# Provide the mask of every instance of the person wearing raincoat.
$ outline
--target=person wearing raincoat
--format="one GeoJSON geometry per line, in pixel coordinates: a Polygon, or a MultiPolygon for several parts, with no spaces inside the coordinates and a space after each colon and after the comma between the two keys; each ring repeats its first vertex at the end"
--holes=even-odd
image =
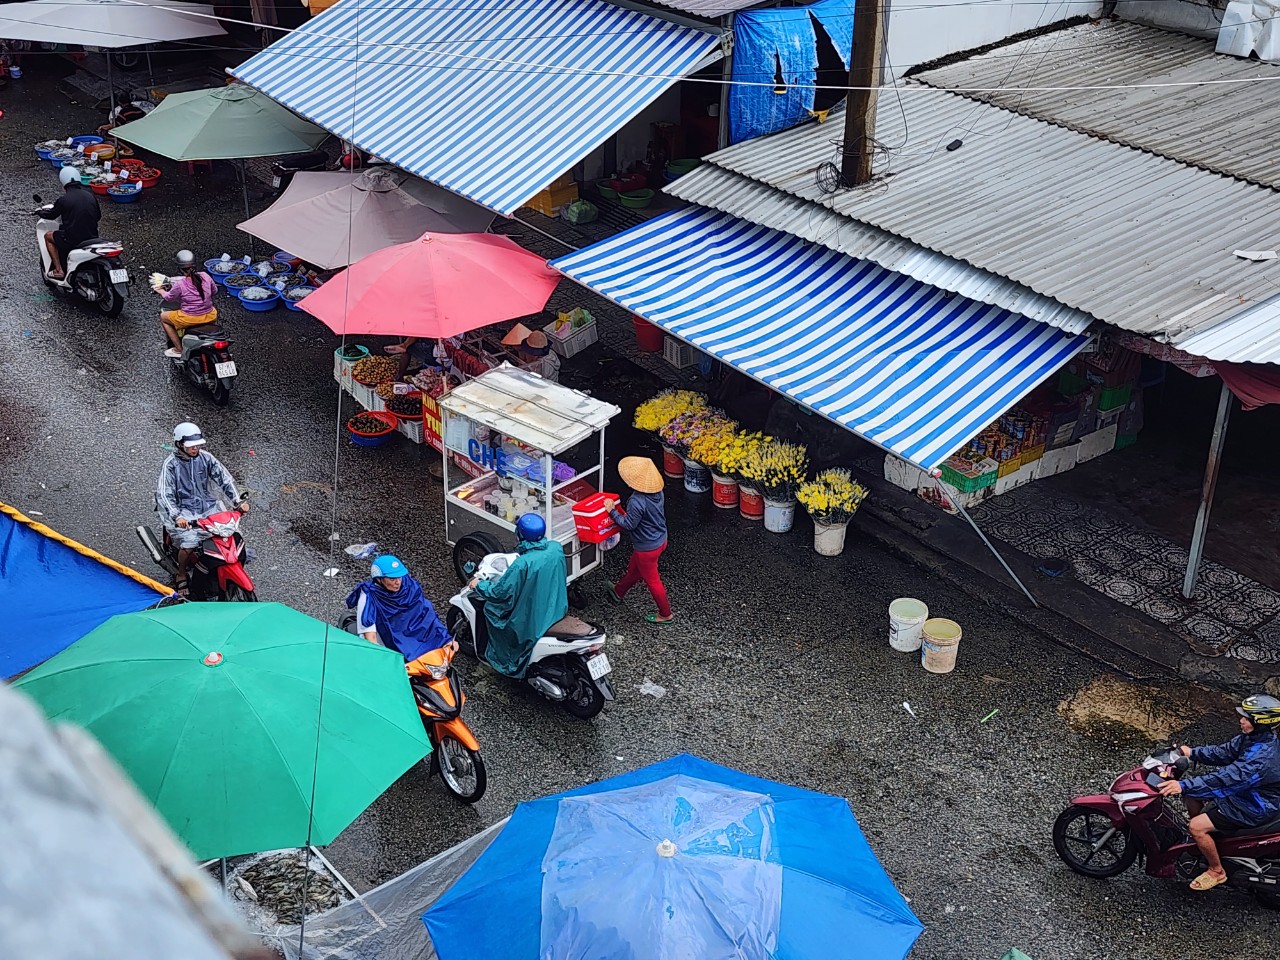
{"type": "Polygon", "coordinates": [[[546,538],[545,522],[539,514],[529,513],[520,517],[517,523],[518,555],[498,580],[471,580],[471,587],[484,602],[483,609],[489,635],[485,658],[494,669],[507,676],[522,678],[529,664],[533,649],[549,628],[568,614],[566,558],[561,543],[546,538]]]}

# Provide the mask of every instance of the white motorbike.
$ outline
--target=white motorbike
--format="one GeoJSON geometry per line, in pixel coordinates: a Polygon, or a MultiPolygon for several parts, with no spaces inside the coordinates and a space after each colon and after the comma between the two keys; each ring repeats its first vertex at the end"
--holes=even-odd
{"type": "Polygon", "coordinates": [[[44,204],[39,195],[34,195],[35,202],[43,204],[37,211],[36,241],[40,257],[42,276],[46,284],[55,290],[70,293],[111,319],[118,317],[123,309],[130,281],[129,273],[122,261],[124,247],[121,243],[94,238],[83,243],[70,251],[66,258],[64,278],[56,279],[48,276],[53,264],[44,237],[59,227],[59,220],[48,218],[52,208],[52,204],[44,204]]]}
{"type": "MultiPolygon", "coordinates": [[[[606,702],[616,699],[608,677],[612,669],[603,648],[607,638],[603,628],[571,616],[567,616],[551,627],[535,646],[523,681],[541,696],[560,705],[570,714],[581,719],[592,719],[600,713],[606,702]]],[[[483,599],[465,585],[450,601],[446,621],[452,637],[466,655],[488,662],[485,655],[488,639],[487,621],[483,611],[483,599]]],[[[498,579],[518,554],[495,552],[484,557],[474,570],[479,579],[498,579]]]]}

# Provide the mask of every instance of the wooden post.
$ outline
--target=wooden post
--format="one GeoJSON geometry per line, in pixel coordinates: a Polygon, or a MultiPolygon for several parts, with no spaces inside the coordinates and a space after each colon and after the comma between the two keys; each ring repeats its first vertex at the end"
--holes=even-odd
{"type": "Polygon", "coordinates": [[[850,60],[849,87],[845,108],[845,129],[842,153],[841,172],[845,187],[868,183],[872,177],[873,144],[878,87],[882,84],[885,24],[883,0],[855,0],[853,43],[850,60]]]}

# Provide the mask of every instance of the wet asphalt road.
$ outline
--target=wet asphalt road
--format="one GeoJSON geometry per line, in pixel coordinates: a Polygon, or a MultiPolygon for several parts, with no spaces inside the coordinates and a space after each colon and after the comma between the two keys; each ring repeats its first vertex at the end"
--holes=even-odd
{"type": "MultiPolygon", "coordinates": [[[[1141,739],[1072,731],[1056,707],[1101,671],[1095,664],[1008,623],[986,606],[860,539],[854,525],[844,557],[821,559],[810,549],[808,520],[781,538],[674,489],[668,492],[673,541],[662,565],[680,623],[661,629],[645,623],[642,593],[620,609],[596,602],[587,615],[606,624],[619,700],[595,723],[580,723],[467,665],[470,721],[484,745],[490,792],[474,810],[456,805],[420,768],[408,772],[327,850],[335,865],[360,888],[380,883],[510,812],[515,804],[686,751],[754,773],[848,797],[871,844],[927,929],[912,957],[994,959],[1016,945],[1038,960],[1269,955],[1280,923],[1239,892],[1220,890],[1201,896],[1133,872],[1105,885],[1074,877],[1054,857],[1048,835],[1052,820],[1072,791],[1099,790],[1145,751],[1141,739]],[[934,612],[957,619],[966,631],[957,672],[933,677],[886,645],[886,605],[903,595],[924,598],[934,612]],[[659,700],[636,691],[646,678],[667,688],[659,700]]],[[[345,544],[375,540],[406,560],[439,606],[455,588],[442,535],[440,487],[426,475],[423,452],[402,439],[379,451],[354,448],[336,433],[337,395],[331,372],[335,339],[299,312],[247,313],[223,299],[218,305],[234,335],[241,374],[231,406],[223,411],[168,373],[160,355],[153,296],[140,283],[120,320],[102,320],[74,304],[49,299],[35,266],[30,194],[56,195],[56,175],[29,150],[38,139],[89,131],[95,121],[33,72],[4,94],[0,138],[8,158],[0,199],[7,213],[0,284],[0,498],[140,570],[155,573],[131,529],[150,518],[151,493],[173,423],[194,418],[253,499],[246,534],[259,553],[253,571],[262,595],[331,621],[363,567],[339,553],[345,544]],[[336,581],[321,576],[329,565],[342,569],[336,581]]],[[[104,203],[102,235],[126,241],[133,270],[140,278],[183,245],[202,257],[245,251],[238,186],[226,171],[199,187],[170,162],[162,185],[131,207],[104,203]]],[[[634,367],[618,362],[594,371],[593,389],[626,407],[653,388],[634,367]]],[[[1229,735],[1231,721],[1209,717],[1186,734],[1191,742],[1229,735]]],[[[630,452],[631,432],[610,432],[614,457],[630,452]]],[[[613,577],[626,551],[610,556],[613,577]]]]}

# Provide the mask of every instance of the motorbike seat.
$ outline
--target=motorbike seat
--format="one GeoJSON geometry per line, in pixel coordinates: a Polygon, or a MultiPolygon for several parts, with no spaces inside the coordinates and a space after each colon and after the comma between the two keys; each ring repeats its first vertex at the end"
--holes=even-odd
{"type": "Polygon", "coordinates": [[[85,250],[95,245],[108,243],[110,242],[97,237],[88,239],[72,247],[73,250],[85,250]]]}
{"type": "Polygon", "coordinates": [[[571,615],[567,615],[547,629],[545,636],[555,639],[570,642],[594,637],[603,636],[603,632],[599,627],[571,615]]]}
{"type": "Polygon", "coordinates": [[[1280,833],[1280,815],[1267,822],[1256,826],[1236,830],[1218,831],[1223,837],[1238,838],[1255,836],[1273,833],[1280,833]]]}
{"type": "Polygon", "coordinates": [[[221,338],[224,334],[223,330],[217,323],[209,323],[186,327],[183,331],[183,335],[193,335],[206,337],[221,338]]]}

